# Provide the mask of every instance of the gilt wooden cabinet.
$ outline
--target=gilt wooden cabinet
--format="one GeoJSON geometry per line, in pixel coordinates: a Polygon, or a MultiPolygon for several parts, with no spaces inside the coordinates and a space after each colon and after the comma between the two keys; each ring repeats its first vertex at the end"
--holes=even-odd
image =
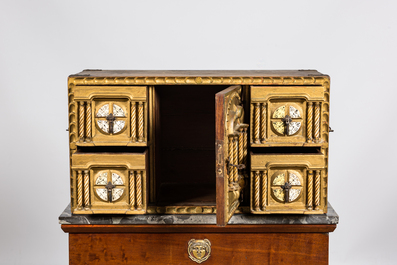
{"type": "Polygon", "coordinates": [[[313,70],[281,71],[118,71],[87,70],[68,77],[71,196],[71,213],[76,214],[119,214],[134,215],[157,214],[216,214],[217,226],[225,226],[234,214],[323,214],[327,212],[328,152],[329,128],[329,77],[313,70]]]}

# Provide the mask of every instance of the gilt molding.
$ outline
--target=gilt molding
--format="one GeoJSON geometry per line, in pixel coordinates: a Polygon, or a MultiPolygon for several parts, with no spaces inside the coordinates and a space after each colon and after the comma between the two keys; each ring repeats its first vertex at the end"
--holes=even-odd
{"type": "Polygon", "coordinates": [[[243,77],[245,76],[237,77],[201,77],[199,76],[195,77],[71,77],[68,82],[77,85],[186,85],[204,85],[208,84],[215,85],[293,85],[323,85],[329,82],[328,77],[243,77]]]}

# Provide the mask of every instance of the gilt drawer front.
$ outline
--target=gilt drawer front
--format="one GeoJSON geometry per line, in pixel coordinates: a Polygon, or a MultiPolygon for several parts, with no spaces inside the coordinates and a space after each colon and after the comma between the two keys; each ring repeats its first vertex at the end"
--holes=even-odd
{"type": "Polygon", "coordinates": [[[258,214],[278,213],[317,214],[327,213],[327,173],[325,156],[321,154],[251,154],[251,212],[258,214]]]}
{"type": "Polygon", "coordinates": [[[141,214],[146,213],[147,205],[147,194],[146,190],[147,184],[147,158],[146,153],[76,153],[72,155],[71,183],[72,205],[72,213],[77,214],[141,214]]]}
{"type": "Polygon", "coordinates": [[[148,141],[147,137],[148,107],[147,86],[75,86],[69,98],[70,136],[71,147],[78,146],[107,146],[111,145],[116,146],[146,146],[148,141]]]}
{"type": "Polygon", "coordinates": [[[287,86],[283,87],[269,86],[251,86],[251,124],[250,128],[251,136],[251,146],[307,146],[328,143],[329,121],[329,88],[326,86],[287,86]]]}

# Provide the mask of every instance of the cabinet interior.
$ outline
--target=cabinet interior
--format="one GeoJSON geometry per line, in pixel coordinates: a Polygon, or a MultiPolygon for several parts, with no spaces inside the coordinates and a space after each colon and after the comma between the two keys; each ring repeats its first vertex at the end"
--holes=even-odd
{"type": "Polygon", "coordinates": [[[155,86],[156,99],[155,104],[155,161],[155,184],[156,196],[155,205],[216,205],[215,147],[215,94],[223,90],[229,86],[155,86]]]}

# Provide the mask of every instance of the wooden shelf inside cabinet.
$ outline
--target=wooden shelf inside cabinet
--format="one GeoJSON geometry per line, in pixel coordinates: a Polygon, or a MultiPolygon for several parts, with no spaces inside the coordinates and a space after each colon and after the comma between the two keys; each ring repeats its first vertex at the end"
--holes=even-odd
{"type": "Polygon", "coordinates": [[[215,214],[199,215],[165,215],[125,216],[73,215],[70,210],[70,204],[58,218],[64,232],[69,234],[69,254],[70,264],[131,264],[196,264],[189,256],[189,241],[194,240],[209,240],[210,254],[204,264],[328,264],[329,233],[334,231],[339,221],[339,217],[329,203],[327,214],[313,215],[269,215],[264,218],[259,215],[235,214],[231,219],[227,227],[220,227],[216,225],[216,218],[215,214]]]}

